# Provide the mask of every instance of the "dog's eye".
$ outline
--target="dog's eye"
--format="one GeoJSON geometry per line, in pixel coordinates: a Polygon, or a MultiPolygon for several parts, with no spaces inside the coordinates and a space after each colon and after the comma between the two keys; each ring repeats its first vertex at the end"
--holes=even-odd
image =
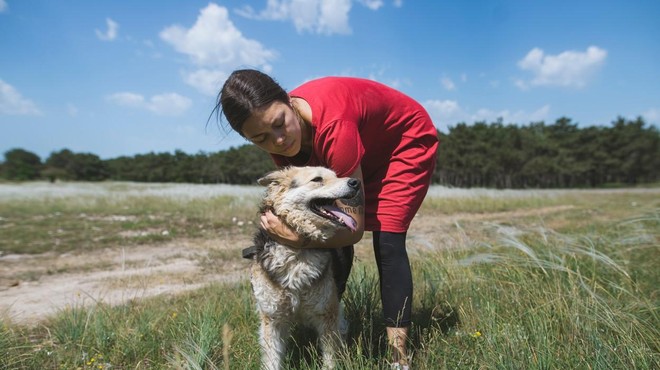
{"type": "Polygon", "coordinates": [[[317,182],[321,183],[323,180],[323,178],[319,176],[317,177],[316,177],[312,179],[311,178],[311,182],[317,182]]]}

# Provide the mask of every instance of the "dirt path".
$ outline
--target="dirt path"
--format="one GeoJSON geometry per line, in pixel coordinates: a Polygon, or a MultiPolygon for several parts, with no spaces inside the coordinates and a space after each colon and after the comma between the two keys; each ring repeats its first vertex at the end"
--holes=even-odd
{"type": "MultiPolygon", "coordinates": [[[[10,255],[0,256],[0,314],[10,318],[13,322],[28,324],[33,323],[69,305],[86,305],[101,301],[111,304],[122,304],[132,299],[149,297],[161,294],[174,294],[199,288],[213,282],[235,282],[248,277],[248,263],[240,258],[240,249],[250,243],[250,239],[246,236],[226,241],[220,240],[178,240],[160,245],[121,247],[82,253],[23,255],[10,255]]],[[[464,222],[480,222],[484,224],[511,220],[516,218],[539,216],[571,210],[573,206],[558,206],[535,209],[481,214],[418,215],[410,227],[408,247],[413,254],[425,250],[465,245],[461,231],[452,226],[464,222]]],[[[364,261],[372,259],[371,234],[366,232],[364,239],[356,247],[356,256],[364,261]]]]}
{"type": "Polygon", "coordinates": [[[53,313],[69,305],[85,305],[100,301],[111,304],[120,304],[132,299],[149,297],[161,294],[173,294],[199,288],[212,282],[234,282],[247,277],[247,263],[240,259],[240,246],[250,242],[246,240],[232,240],[231,246],[221,241],[179,241],[157,246],[133,246],[129,248],[116,248],[84,253],[25,255],[7,255],[0,257],[0,314],[18,323],[29,323],[53,313]]]}

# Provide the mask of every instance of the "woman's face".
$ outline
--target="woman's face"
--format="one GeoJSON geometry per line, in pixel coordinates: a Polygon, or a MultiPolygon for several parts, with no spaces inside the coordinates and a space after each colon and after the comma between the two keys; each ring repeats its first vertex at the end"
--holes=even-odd
{"type": "Polygon", "coordinates": [[[285,104],[279,101],[275,101],[269,105],[254,111],[250,117],[244,122],[242,130],[243,135],[250,141],[269,153],[290,157],[297,155],[300,151],[302,138],[301,127],[298,116],[290,105],[285,104]]]}

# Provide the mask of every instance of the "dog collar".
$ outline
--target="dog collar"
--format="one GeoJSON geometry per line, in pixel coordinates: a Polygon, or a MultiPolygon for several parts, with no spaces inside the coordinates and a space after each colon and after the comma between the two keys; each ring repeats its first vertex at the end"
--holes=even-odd
{"type": "Polygon", "coordinates": [[[253,259],[258,252],[259,252],[260,248],[256,246],[251,246],[242,250],[242,257],[246,259],[253,259]]]}

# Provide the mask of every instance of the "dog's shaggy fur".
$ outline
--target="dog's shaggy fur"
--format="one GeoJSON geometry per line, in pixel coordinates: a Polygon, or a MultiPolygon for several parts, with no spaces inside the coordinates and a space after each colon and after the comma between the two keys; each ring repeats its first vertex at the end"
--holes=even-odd
{"type": "MultiPolygon", "coordinates": [[[[258,311],[261,320],[260,341],[262,352],[262,368],[270,370],[281,368],[286,342],[291,326],[296,322],[312,327],[318,332],[323,359],[323,367],[329,369],[334,367],[335,354],[342,342],[340,327],[344,319],[334,275],[336,267],[331,249],[316,249],[292,248],[276,242],[263,230],[259,230],[254,237],[256,251],[252,257],[251,281],[258,311]]],[[[320,167],[291,167],[273,172],[258,180],[259,184],[267,187],[260,211],[270,210],[302,237],[312,241],[322,241],[328,239],[339,229],[345,227],[355,230],[355,221],[333,205],[337,199],[354,199],[361,194],[360,180],[348,178],[339,178],[330,170],[320,167]]]]}

